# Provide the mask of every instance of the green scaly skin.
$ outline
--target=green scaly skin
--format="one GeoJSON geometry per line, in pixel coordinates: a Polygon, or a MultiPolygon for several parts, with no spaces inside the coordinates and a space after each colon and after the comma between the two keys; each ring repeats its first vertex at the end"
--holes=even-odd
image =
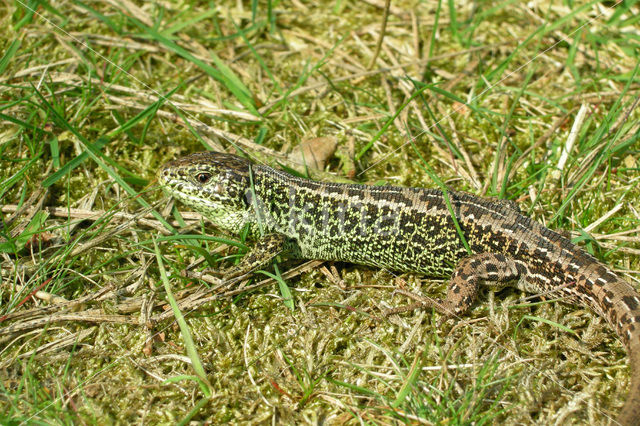
{"type": "Polygon", "coordinates": [[[448,209],[443,192],[431,189],[327,183],[301,179],[263,165],[257,165],[235,155],[209,152],[193,154],[163,166],[157,173],[159,182],[168,193],[207,217],[222,230],[237,235],[248,226],[250,237],[256,241],[254,249],[226,275],[226,279],[240,277],[267,265],[280,253],[293,258],[344,261],[397,271],[451,277],[447,297],[441,301],[414,296],[425,305],[447,315],[461,315],[474,303],[480,284],[498,288],[509,285],[531,293],[553,293],[569,302],[587,306],[606,319],[625,345],[630,356],[631,374],[631,390],[617,421],[625,425],[640,424],[640,326],[640,296],[632,286],[620,278],[606,266],[559,234],[522,215],[515,203],[478,198],[467,193],[448,192],[452,210],[448,209]],[[454,224],[453,212],[472,254],[468,253],[454,224]]]}

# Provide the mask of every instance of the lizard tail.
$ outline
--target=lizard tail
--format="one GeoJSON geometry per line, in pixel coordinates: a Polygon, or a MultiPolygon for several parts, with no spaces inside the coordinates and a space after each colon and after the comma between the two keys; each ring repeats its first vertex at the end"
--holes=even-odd
{"type": "Polygon", "coordinates": [[[603,265],[599,265],[599,276],[590,288],[598,307],[626,346],[630,368],[630,387],[628,396],[623,407],[616,420],[621,425],[629,426],[634,425],[640,426],[640,294],[626,281],[618,277],[614,273],[607,269],[603,265]]]}
{"type": "Polygon", "coordinates": [[[619,277],[604,265],[585,253],[571,260],[571,264],[584,266],[576,276],[574,283],[578,288],[583,298],[583,302],[602,315],[614,329],[626,348],[629,359],[631,378],[630,390],[624,405],[616,420],[621,425],[627,426],[636,425],[640,426],[640,294],[626,281],[619,277]]]}
{"type": "Polygon", "coordinates": [[[628,354],[630,359],[631,377],[631,382],[629,394],[621,411],[618,416],[617,421],[620,425],[630,426],[633,425],[640,425],[640,340],[640,336],[633,336],[632,338],[636,342],[631,342],[628,346],[628,354]]]}

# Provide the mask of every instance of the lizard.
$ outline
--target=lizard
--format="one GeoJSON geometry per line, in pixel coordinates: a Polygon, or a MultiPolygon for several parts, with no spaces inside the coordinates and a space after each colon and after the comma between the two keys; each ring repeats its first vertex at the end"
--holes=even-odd
{"type": "Polygon", "coordinates": [[[604,318],[622,341],[628,353],[631,373],[630,392],[616,421],[623,425],[640,424],[640,294],[626,281],[617,276],[611,269],[565,237],[522,214],[514,201],[484,199],[464,192],[409,187],[320,182],[295,176],[232,154],[209,151],[193,154],[167,163],[156,171],[158,182],[165,192],[204,215],[223,231],[235,235],[245,232],[255,244],[239,263],[223,272],[223,279],[230,283],[268,265],[280,254],[291,258],[340,261],[435,277],[450,277],[445,299],[430,299],[407,292],[424,306],[447,316],[464,314],[475,301],[481,284],[497,289],[509,285],[529,293],[555,293],[566,302],[586,306],[604,318]]]}

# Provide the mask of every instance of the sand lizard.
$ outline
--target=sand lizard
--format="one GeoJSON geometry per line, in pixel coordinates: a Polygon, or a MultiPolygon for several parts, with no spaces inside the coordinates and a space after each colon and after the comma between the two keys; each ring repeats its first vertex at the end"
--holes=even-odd
{"type": "Polygon", "coordinates": [[[193,154],[163,166],[156,174],[161,186],[174,197],[203,214],[224,231],[237,235],[245,229],[256,242],[255,247],[225,275],[227,279],[237,278],[269,264],[278,255],[285,254],[293,258],[343,261],[373,266],[395,271],[419,273],[431,276],[451,277],[446,298],[442,300],[423,299],[425,305],[447,315],[464,313],[474,301],[480,284],[499,288],[509,284],[529,293],[551,292],[570,302],[585,305],[606,319],[625,345],[630,359],[632,388],[617,421],[624,425],[640,424],[640,295],[633,287],[592,256],[561,235],[522,215],[515,203],[480,198],[466,193],[447,191],[448,205],[441,190],[406,187],[327,183],[300,178],[231,154],[206,152],[193,154]]]}

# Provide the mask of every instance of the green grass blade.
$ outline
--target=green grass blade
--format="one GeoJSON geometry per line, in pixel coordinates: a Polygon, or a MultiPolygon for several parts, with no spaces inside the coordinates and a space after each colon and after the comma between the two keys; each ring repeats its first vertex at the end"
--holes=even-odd
{"type": "Polygon", "coordinates": [[[19,39],[15,39],[6,50],[4,55],[0,59],[0,75],[2,75],[6,69],[10,62],[13,57],[19,48],[21,43],[19,39]]]}
{"type": "Polygon", "coordinates": [[[291,310],[294,310],[295,307],[292,294],[289,288],[279,272],[276,265],[274,263],[274,267],[276,270],[276,274],[261,270],[256,272],[265,275],[275,280],[278,284],[281,295],[283,299],[285,306],[291,310]]]}
{"type": "Polygon", "coordinates": [[[180,329],[182,338],[188,355],[191,361],[192,366],[199,380],[207,386],[202,388],[208,398],[212,393],[212,388],[209,382],[205,371],[203,367],[188,326],[184,317],[181,312],[173,295],[160,252],[156,241],[154,241],[154,250],[160,274],[168,300],[180,329]]]}
{"type": "Polygon", "coordinates": [[[387,122],[383,126],[365,146],[358,153],[355,157],[355,160],[358,161],[366,154],[380,137],[384,134],[394,121],[401,113],[412,101],[420,96],[422,92],[427,89],[432,87],[432,85],[424,85],[424,86],[415,91],[397,110],[395,114],[387,120],[387,122]]]}
{"type": "Polygon", "coordinates": [[[0,201],[6,192],[15,184],[25,177],[30,168],[33,166],[40,157],[44,151],[41,151],[35,155],[17,172],[12,176],[1,182],[0,183],[0,201]]]}
{"type": "Polygon", "coordinates": [[[465,249],[469,255],[473,254],[459,223],[449,197],[449,191],[446,185],[431,168],[428,163],[416,148],[415,144],[411,143],[414,151],[420,159],[419,165],[438,186],[442,192],[444,200],[459,237],[465,249]]]}
{"type": "Polygon", "coordinates": [[[523,316],[518,323],[514,331],[514,340],[517,339],[517,333],[521,324],[527,320],[532,320],[538,322],[544,323],[550,325],[566,332],[572,334],[576,335],[576,332],[569,328],[559,323],[552,321],[548,319],[536,316],[530,315],[523,315],[523,316]]]}
{"type": "Polygon", "coordinates": [[[121,34],[121,26],[119,25],[107,16],[102,14],[79,0],[75,0],[74,3],[91,14],[93,17],[102,22],[110,28],[113,32],[117,34],[121,34]]]}
{"type": "Polygon", "coordinates": [[[15,253],[23,249],[30,239],[35,235],[41,232],[44,224],[50,213],[41,210],[37,212],[25,228],[15,239],[0,243],[0,252],[9,253],[15,253]]]}
{"type": "Polygon", "coordinates": [[[206,74],[223,84],[238,100],[248,111],[257,116],[260,116],[254,103],[252,94],[231,69],[212,52],[210,54],[218,69],[213,67],[192,55],[190,52],[154,29],[146,26],[141,22],[129,16],[130,21],[150,37],[166,47],[178,55],[200,67],[206,74]]]}
{"type": "MultiPolygon", "coordinates": [[[[569,205],[577,193],[588,183],[595,172],[611,155],[613,146],[620,134],[623,127],[622,125],[616,134],[612,135],[608,143],[594,160],[589,169],[578,181],[572,188],[564,199],[558,210],[551,219],[550,223],[554,222],[563,215],[564,211],[569,205]]],[[[619,115],[622,101],[635,79],[635,77],[640,69],[640,61],[638,61],[625,87],[605,118],[600,125],[597,131],[591,136],[591,140],[596,143],[604,138],[606,133],[615,119],[619,115]]]]}
{"type": "MultiPolygon", "coordinates": [[[[89,157],[89,153],[87,149],[60,168],[55,172],[47,177],[42,183],[42,186],[46,188],[56,183],[61,178],[69,173],[85,161],[89,157]]],[[[100,152],[102,149],[109,141],[106,137],[101,137],[92,145],[92,149],[96,152],[100,152]]]]}
{"type": "Polygon", "coordinates": [[[155,211],[147,201],[140,197],[138,192],[133,189],[130,185],[125,182],[121,176],[105,163],[102,158],[101,153],[95,150],[93,145],[75,128],[68,123],[45,98],[37,89],[33,88],[37,96],[56,122],[62,127],[64,127],[77,137],[79,141],[83,144],[91,158],[108,174],[130,195],[140,204],[145,208],[150,209],[153,216],[167,229],[172,232],[175,232],[174,228],[156,211],[155,211]]]}
{"type": "Polygon", "coordinates": [[[392,402],[391,407],[396,408],[400,406],[405,400],[410,393],[421,372],[421,362],[422,350],[415,354],[415,358],[408,375],[402,386],[398,392],[395,400],[392,402]]]}

